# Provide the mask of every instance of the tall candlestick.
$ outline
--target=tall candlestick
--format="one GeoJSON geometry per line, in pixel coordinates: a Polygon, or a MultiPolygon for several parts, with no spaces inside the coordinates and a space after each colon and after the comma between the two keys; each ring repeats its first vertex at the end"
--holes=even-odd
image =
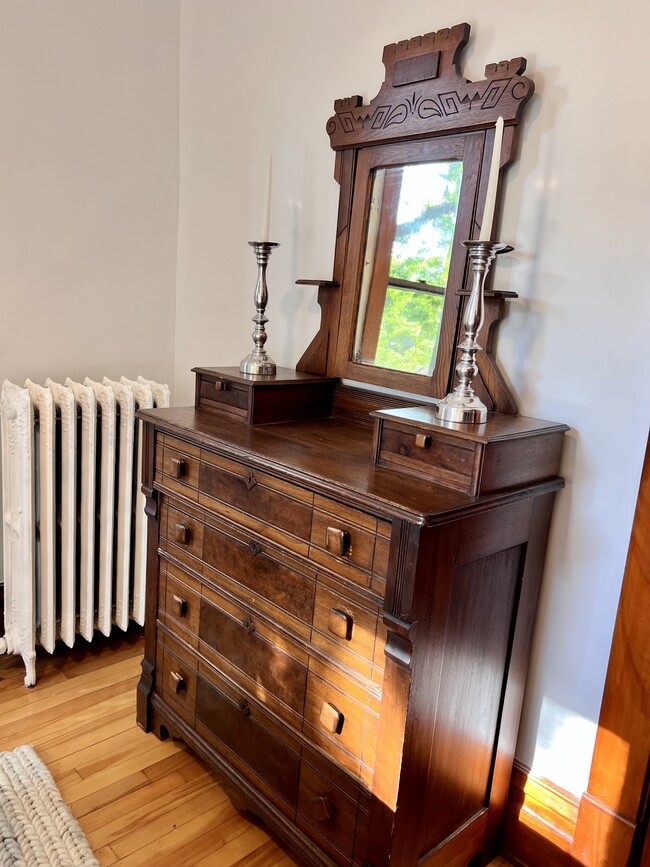
{"type": "Polygon", "coordinates": [[[267,168],[266,191],[261,236],[261,242],[269,242],[270,224],[271,194],[272,186],[272,157],[270,153],[268,155],[267,168]]]}
{"type": "Polygon", "coordinates": [[[495,128],[495,133],[484,210],[479,239],[481,241],[490,241],[495,207],[498,183],[502,144],[503,132],[503,117],[498,117],[495,128]]]}

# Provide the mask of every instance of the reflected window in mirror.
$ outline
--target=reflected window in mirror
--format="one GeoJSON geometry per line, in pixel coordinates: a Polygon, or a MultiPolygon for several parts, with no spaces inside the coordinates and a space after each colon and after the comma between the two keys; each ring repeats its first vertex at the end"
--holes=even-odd
{"type": "Polygon", "coordinates": [[[336,349],[339,362],[331,370],[345,378],[417,394],[444,395],[448,391],[450,363],[454,350],[460,295],[464,281],[466,254],[461,242],[471,236],[483,148],[480,135],[466,134],[362,149],[358,154],[350,215],[350,240],[343,279],[340,336],[336,349]]]}
{"type": "Polygon", "coordinates": [[[371,194],[358,316],[355,334],[354,361],[358,363],[431,376],[435,364],[461,188],[463,164],[459,161],[438,161],[374,169],[371,174],[371,194]]]}

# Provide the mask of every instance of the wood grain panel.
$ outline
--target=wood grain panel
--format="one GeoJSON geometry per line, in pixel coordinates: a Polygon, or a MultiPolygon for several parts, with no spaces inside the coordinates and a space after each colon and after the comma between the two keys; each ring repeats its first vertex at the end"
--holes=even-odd
{"type": "Polygon", "coordinates": [[[428,788],[424,800],[424,813],[435,817],[423,831],[424,851],[431,849],[454,831],[459,814],[467,821],[484,807],[489,797],[489,783],[504,677],[504,668],[511,637],[511,624],[520,575],[521,548],[515,547],[459,568],[455,572],[451,596],[436,726],[432,742],[430,764],[435,770],[436,786],[428,788]],[[453,817],[447,813],[446,804],[454,804],[453,817]]]}
{"type": "Polygon", "coordinates": [[[307,677],[307,666],[276,646],[274,642],[260,635],[255,625],[255,617],[244,613],[241,620],[234,618],[204,598],[201,603],[199,638],[217,653],[224,657],[261,687],[267,690],[292,709],[301,714],[304,706],[307,677]]]}
{"type": "Polygon", "coordinates": [[[270,786],[288,805],[296,805],[297,797],[300,760],[298,755],[270,731],[260,710],[243,698],[236,705],[221,689],[199,676],[196,693],[196,718],[270,786]]]}
{"type": "Polygon", "coordinates": [[[258,544],[254,538],[247,544],[211,527],[205,527],[204,560],[207,565],[229,576],[239,583],[244,585],[306,623],[311,624],[313,613],[315,581],[302,572],[293,569],[274,556],[274,550],[271,546],[258,544]]]}

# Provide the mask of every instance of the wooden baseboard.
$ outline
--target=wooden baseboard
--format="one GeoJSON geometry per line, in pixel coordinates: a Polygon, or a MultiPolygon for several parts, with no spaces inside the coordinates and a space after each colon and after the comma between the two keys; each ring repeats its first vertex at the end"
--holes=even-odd
{"type": "Polygon", "coordinates": [[[541,777],[534,777],[527,768],[515,760],[512,774],[508,799],[503,843],[501,849],[503,856],[519,867],[574,867],[575,862],[571,856],[571,849],[579,808],[579,801],[575,796],[541,777]]]}
{"type": "Polygon", "coordinates": [[[510,785],[501,854],[517,867],[622,867],[631,863],[638,864],[638,858],[629,859],[644,844],[639,838],[640,825],[630,822],[586,792],[580,800],[543,777],[534,777],[528,768],[515,761],[510,785]]]}

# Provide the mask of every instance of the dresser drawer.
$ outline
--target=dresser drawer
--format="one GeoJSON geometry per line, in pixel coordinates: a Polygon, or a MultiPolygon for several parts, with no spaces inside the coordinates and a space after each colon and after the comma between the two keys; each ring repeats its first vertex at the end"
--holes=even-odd
{"type": "MultiPolygon", "coordinates": [[[[199,628],[200,650],[203,655],[231,677],[243,677],[245,688],[264,702],[275,705],[274,698],[294,713],[286,718],[299,729],[304,707],[308,666],[307,653],[275,628],[269,625],[250,608],[242,606],[210,588],[205,587],[201,607],[199,628]]],[[[281,714],[282,708],[272,707],[281,714]]]]}
{"type": "Polygon", "coordinates": [[[198,631],[200,608],[200,581],[186,573],[174,564],[161,559],[160,570],[160,587],[159,610],[158,615],[161,622],[171,631],[178,634],[186,643],[191,645],[194,649],[198,648],[198,631]]]}
{"type": "Polygon", "coordinates": [[[379,441],[377,453],[377,464],[422,477],[427,477],[436,483],[468,493],[476,494],[474,480],[478,471],[482,454],[482,447],[477,443],[460,439],[453,439],[446,435],[430,431],[422,431],[383,420],[378,435],[379,441]]]}
{"type": "Polygon", "coordinates": [[[305,637],[309,637],[313,614],[316,575],[279,551],[273,545],[258,542],[254,537],[248,537],[206,525],[204,537],[204,575],[227,589],[248,604],[270,610],[269,605],[264,606],[264,600],[273,606],[275,615],[282,623],[305,637]]]}
{"type": "Polygon", "coordinates": [[[303,759],[301,767],[298,806],[297,825],[312,839],[321,846],[337,864],[350,864],[353,856],[358,807],[356,801],[336,785],[330,776],[319,772],[303,759]]]}
{"type": "Polygon", "coordinates": [[[377,575],[381,589],[383,589],[387,572],[387,553],[386,536],[388,524],[364,513],[316,494],[314,502],[314,512],[310,537],[309,557],[315,562],[366,588],[371,588],[373,573],[377,575]]]}
{"type": "Polygon", "coordinates": [[[308,491],[241,464],[203,451],[199,479],[199,502],[217,513],[235,521],[303,555],[307,555],[312,516],[313,495],[308,491]]]}
{"type": "Polygon", "coordinates": [[[318,673],[310,668],[308,680],[303,731],[339,764],[366,780],[374,765],[377,728],[377,716],[369,710],[370,699],[358,685],[338,673],[335,684],[320,675],[326,670],[317,663],[314,668],[321,669],[318,673]]]}
{"type": "Polygon", "coordinates": [[[156,483],[193,500],[198,500],[198,490],[200,459],[200,449],[168,435],[161,435],[159,439],[159,446],[157,450],[157,458],[155,479],[156,483]]]}
{"type": "Polygon", "coordinates": [[[203,554],[203,542],[204,528],[203,523],[196,518],[181,511],[167,501],[163,501],[161,508],[160,529],[160,544],[161,550],[168,552],[181,561],[196,567],[203,554]]]}
{"type": "MultiPolygon", "coordinates": [[[[355,602],[345,595],[319,582],[316,591],[312,637],[313,644],[363,676],[370,679],[373,675],[379,613],[368,609],[359,602],[355,602]]],[[[378,654],[376,665],[383,667],[383,654],[378,654]]]]}
{"type": "Polygon", "coordinates": [[[164,635],[158,646],[158,658],[162,660],[157,681],[158,688],[163,694],[166,701],[170,701],[172,708],[190,724],[194,724],[197,681],[197,660],[190,651],[177,642],[170,635],[164,635]]]}
{"type": "Polygon", "coordinates": [[[297,799],[300,765],[300,744],[285,731],[255,702],[244,693],[235,689],[205,664],[201,662],[196,694],[196,728],[199,735],[204,738],[234,766],[260,789],[288,815],[294,816],[297,799]]]}

